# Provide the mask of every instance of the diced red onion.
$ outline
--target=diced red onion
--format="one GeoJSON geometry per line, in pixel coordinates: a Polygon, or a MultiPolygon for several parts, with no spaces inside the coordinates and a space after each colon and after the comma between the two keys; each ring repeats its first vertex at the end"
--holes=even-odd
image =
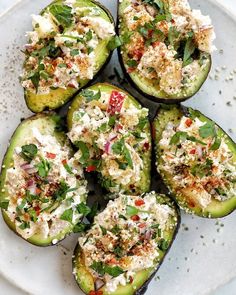
{"type": "Polygon", "coordinates": [[[147,232],[146,230],[144,237],[146,240],[150,240],[152,235],[151,231],[149,229],[147,232]]]}
{"type": "Polygon", "coordinates": [[[202,159],[202,154],[203,156],[202,151],[202,147],[201,146],[197,146],[196,149],[197,153],[200,159],[201,157],[202,159]]]}
{"type": "Polygon", "coordinates": [[[104,281],[98,278],[98,280],[97,278],[94,285],[95,287],[95,291],[97,291],[102,288],[105,284],[104,281]]]}
{"type": "Polygon", "coordinates": [[[34,166],[33,165],[28,163],[25,163],[20,166],[23,170],[26,170],[34,168],[34,166]]]}
{"type": "Polygon", "coordinates": [[[111,143],[109,141],[107,142],[106,143],[104,147],[105,151],[105,153],[109,154],[110,152],[111,143]]]}

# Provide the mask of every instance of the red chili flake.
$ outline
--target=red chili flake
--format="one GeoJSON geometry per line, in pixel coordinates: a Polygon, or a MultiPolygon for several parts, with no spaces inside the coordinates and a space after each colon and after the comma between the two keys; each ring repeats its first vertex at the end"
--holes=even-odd
{"type": "Polygon", "coordinates": [[[111,258],[113,259],[110,259],[109,263],[112,264],[117,264],[117,260],[115,258],[111,258]]]}
{"type": "Polygon", "coordinates": [[[130,276],[129,278],[129,282],[131,285],[134,280],[132,276],[130,276]]]}
{"type": "Polygon", "coordinates": [[[187,120],[186,118],[185,124],[188,128],[189,127],[192,125],[192,121],[189,117],[187,120]]]}
{"type": "Polygon", "coordinates": [[[133,56],[138,60],[140,60],[142,57],[144,53],[144,51],[139,49],[137,49],[133,51],[133,56]]]}
{"type": "Polygon", "coordinates": [[[73,83],[69,83],[68,86],[72,88],[76,88],[76,87],[73,83]]]}
{"type": "Polygon", "coordinates": [[[103,295],[103,291],[99,290],[100,291],[91,291],[90,290],[89,295],[103,295]]]}
{"type": "Polygon", "coordinates": [[[56,158],[56,154],[47,152],[46,155],[47,158],[51,159],[55,159],[56,158]]]}
{"type": "Polygon", "coordinates": [[[148,151],[150,147],[149,143],[147,142],[145,142],[143,146],[143,149],[146,151],[148,151]]]}
{"type": "Polygon", "coordinates": [[[92,165],[91,165],[86,168],[86,172],[92,172],[96,170],[96,166],[92,165]]]}
{"type": "Polygon", "coordinates": [[[148,38],[151,38],[153,34],[154,30],[150,29],[148,31],[148,38]]]}
{"type": "Polygon", "coordinates": [[[134,215],[130,218],[134,221],[139,221],[140,219],[141,218],[137,215],[134,215]]]}
{"type": "Polygon", "coordinates": [[[135,205],[137,206],[141,206],[145,204],[145,201],[143,199],[139,199],[135,201],[135,205]]]}
{"type": "Polygon", "coordinates": [[[189,153],[191,154],[195,154],[196,153],[196,149],[192,149],[189,153]]]}
{"type": "Polygon", "coordinates": [[[67,160],[65,158],[63,161],[62,159],[62,164],[65,165],[67,165],[67,160]]]}
{"type": "Polygon", "coordinates": [[[188,205],[192,208],[196,207],[195,206],[195,204],[193,200],[188,200],[188,205]]]}
{"type": "Polygon", "coordinates": [[[34,209],[36,212],[37,216],[39,216],[41,209],[38,205],[34,207],[34,209]]]}
{"type": "Polygon", "coordinates": [[[110,115],[114,115],[115,113],[119,113],[121,110],[125,97],[126,96],[122,93],[118,91],[114,90],[115,91],[112,91],[109,101],[109,105],[108,106],[107,111],[110,115]]]}
{"type": "Polygon", "coordinates": [[[36,195],[39,195],[41,193],[41,189],[37,188],[36,189],[36,195]]]}
{"type": "Polygon", "coordinates": [[[152,45],[154,48],[160,45],[160,42],[158,41],[154,42],[153,41],[152,45]]]}
{"type": "Polygon", "coordinates": [[[72,68],[74,66],[70,63],[68,63],[67,66],[68,68],[72,68]]]}
{"type": "Polygon", "coordinates": [[[128,73],[131,73],[135,71],[135,68],[133,68],[129,67],[127,70],[128,73]]]}
{"type": "Polygon", "coordinates": [[[175,20],[173,19],[171,19],[171,23],[174,24],[175,24],[175,20]]]}
{"type": "Polygon", "coordinates": [[[145,228],[146,227],[146,223],[141,223],[137,226],[140,228],[145,228]]]}

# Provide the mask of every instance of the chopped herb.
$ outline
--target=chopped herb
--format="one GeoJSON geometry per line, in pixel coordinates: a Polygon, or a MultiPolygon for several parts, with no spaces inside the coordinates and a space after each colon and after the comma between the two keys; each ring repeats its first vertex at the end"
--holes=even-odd
{"type": "Polygon", "coordinates": [[[30,226],[29,222],[23,221],[22,221],[21,225],[18,227],[22,230],[26,230],[24,229],[30,228],[30,226]]]}
{"type": "Polygon", "coordinates": [[[78,204],[77,207],[76,206],[78,212],[84,216],[87,216],[91,211],[91,210],[86,204],[82,202],[83,203],[78,204]]]}
{"type": "Polygon", "coordinates": [[[115,116],[111,116],[110,118],[109,116],[109,120],[108,124],[110,127],[114,127],[114,126],[116,122],[117,117],[115,116]]]}
{"type": "Polygon", "coordinates": [[[38,218],[37,219],[37,214],[35,210],[33,209],[29,209],[27,212],[29,215],[31,219],[32,222],[33,220],[34,224],[36,222],[38,218]]]}
{"type": "Polygon", "coordinates": [[[199,143],[203,145],[207,145],[205,143],[199,140],[193,136],[189,136],[187,132],[179,131],[177,131],[172,137],[170,141],[171,146],[172,145],[176,145],[180,143],[182,141],[188,140],[194,142],[199,143]]]}
{"type": "Polygon", "coordinates": [[[199,164],[199,163],[191,167],[190,171],[192,175],[196,176],[200,178],[202,178],[206,176],[210,176],[212,173],[213,162],[212,160],[207,158],[205,163],[201,164],[199,164]]]}
{"type": "Polygon", "coordinates": [[[147,117],[141,117],[140,119],[139,117],[139,122],[137,126],[137,128],[141,129],[139,130],[143,130],[143,129],[148,122],[149,122],[147,117]]]}
{"type": "Polygon", "coordinates": [[[183,65],[184,66],[185,66],[192,62],[194,60],[191,57],[194,52],[196,48],[195,43],[193,37],[191,37],[187,39],[184,50],[183,65]]]}
{"type": "Polygon", "coordinates": [[[118,266],[111,267],[106,265],[105,265],[104,269],[105,273],[106,273],[113,277],[116,277],[124,273],[123,269],[118,266]]]}
{"type": "Polygon", "coordinates": [[[166,251],[168,249],[169,245],[168,241],[167,241],[163,239],[162,238],[159,242],[159,246],[158,244],[159,249],[163,250],[161,251],[166,251]]]}
{"type": "Polygon", "coordinates": [[[215,124],[212,122],[208,122],[206,123],[202,126],[199,129],[199,135],[203,138],[214,137],[216,133],[215,128],[215,124]]]}
{"type": "Polygon", "coordinates": [[[120,214],[119,213],[119,218],[126,220],[128,219],[124,216],[125,215],[120,214]]]}
{"type": "Polygon", "coordinates": [[[127,147],[125,146],[127,145],[124,145],[123,150],[124,157],[131,169],[133,169],[133,164],[131,156],[129,151],[127,147]]]}
{"type": "Polygon", "coordinates": [[[37,93],[38,90],[40,78],[40,76],[39,72],[35,72],[29,76],[28,79],[30,79],[34,86],[37,93]]]}
{"type": "Polygon", "coordinates": [[[75,233],[79,233],[83,232],[87,229],[89,225],[82,222],[81,222],[77,224],[76,224],[73,229],[74,234],[75,233]]]}
{"type": "Polygon", "coordinates": [[[104,276],[105,272],[104,265],[102,262],[99,262],[93,261],[92,265],[89,266],[96,272],[102,276],[104,276]]]}
{"type": "Polygon", "coordinates": [[[66,28],[71,26],[73,21],[72,8],[66,5],[54,4],[50,6],[49,10],[51,14],[55,17],[59,24],[66,28]]]}
{"type": "Polygon", "coordinates": [[[212,151],[218,150],[221,144],[221,139],[219,137],[215,137],[214,143],[211,145],[210,150],[214,150],[212,151]]]}
{"type": "Polygon", "coordinates": [[[25,145],[21,147],[22,151],[21,152],[21,156],[28,162],[30,162],[34,159],[38,152],[38,150],[37,146],[33,144],[28,144],[30,145],[25,145]]]}
{"type": "Polygon", "coordinates": [[[173,27],[170,27],[168,34],[168,40],[170,44],[170,45],[174,46],[176,41],[176,38],[177,40],[180,34],[175,27],[171,26],[173,27]]]}
{"type": "Polygon", "coordinates": [[[110,230],[114,235],[118,235],[119,234],[121,230],[117,224],[110,230]]]}
{"type": "Polygon", "coordinates": [[[127,60],[126,64],[130,67],[133,68],[137,67],[138,64],[136,60],[130,59],[132,60],[127,60]]]}
{"type": "Polygon", "coordinates": [[[62,63],[57,65],[59,66],[57,67],[62,68],[67,68],[67,65],[62,63]]]}
{"type": "Polygon", "coordinates": [[[71,223],[72,223],[73,217],[73,209],[71,208],[66,210],[65,210],[63,214],[61,215],[60,219],[63,220],[67,221],[71,223]]]}
{"type": "Polygon", "coordinates": [[[126,214],[130,217],[131,217],[138,214],[140,211],[140,210],[133,206],[127,205],[126,208],[126,214]]]}
{"type": "Polygon", "coordinates": [[[66,197],[66,195],[69,189],[69,186],[63,181],[61,181],[59,185],[59,187],[54,194],[53,197],[55,200],[60,201],[64,200],[66,197]]]}
{"type": "Polygon", "coordinates": [[[125,144],[124,139],[123,137],[121,140],[115,142],[112,146],[112,151],[116,154],[121,155],[122,153],[124,157],[130,167],[133,168],[133,164],[131,156],[129,151],[125,144]]]}
{"type": "Polygon", "coordinates": [[[64,163],[63,165],[66,170],[69,174],[73,174],[72,169],[67,163],[64,163]]]}
{"type": "Polygon", "coordinates": [[[77,49],[72,49],[70,52],[71,57],[72,56],[75,56],[80,54],[80,51],[77,49]]]}
{"type": "Polygon", "coordinates": [[[100,90],[96,92],[93,91],[88,89],[84,89],[86,90],[82,90],[81,94],[79,94],[85,98],[87,102],[89,102],[93,100],[99,100],[101,97],[101,92],[100,90]]]}
{"type": "Polygon", "coordinates": [[[123,250],[120,246],[116,246],[114,249],[114,252],[117,257],[120,258],[123,256],[123,250]]]}
{"type": "Polygon", "coordinates": [[[93,36],[93,34],[91,30],[89,30],[86,34],[86,41],[88,41],[92,40],[93,36]]]}
{"type": "Polygon", "coordinates": [[[109,50],[113,50],[122,45],[122,41],[118,36],[114,36],[109,42],[107,46],[107,47],[109,50]]]}
{"type": "Polygon", "coordinates": [[[82,155],[79,160],[81,164],[86,164],[86,163],[90,156],[89,150],[87,146],[84,142],[80,141],[78,141],[77,143],[76,141],[76,146],[78,147],[82,154],[82,155]]]}
{"type": "Polygon", "coordinates": [[[38,172],[39,176],[43,178],[47,177],[49,172],[51,168],[51,166],[50,162],[46,161],[48,160],[42,159],[42,161],[38,164],[35,166],[38,168],[38,172]]]}
{"type": "Polygon", "coordinates": [[[107,233],[107,229],[100,225],[100,229],[101,229],[103,235],[106,235],[107,233]]]}

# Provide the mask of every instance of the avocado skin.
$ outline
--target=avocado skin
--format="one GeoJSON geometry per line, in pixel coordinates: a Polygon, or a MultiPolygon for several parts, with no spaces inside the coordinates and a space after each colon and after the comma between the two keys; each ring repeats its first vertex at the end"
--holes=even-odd
{"type": "MultiPolygon", "coordinates": [[[[150,190],[151,180],[151,153],[152,149],[151,130],[150,122],[148,122],[144,129],[149,138],[150,148],[150,152],[148,153],[148,157],[144,157],[143,159],[145,162],[144,166],[146,171],[143,174],[142,180],[139,182],[142,182],[139,187],[139,190],[136,191],[135,194],[139,194],[147,192],[150,190]]],[[[126,91],[121,88],[109,83],[97,83],[88,88],[91,89],[96,90],[100,89],[104,91],[104,92],[113,90],[120,91],[128,96],[128,97],[137,107],[142,106],[143,108],[143,105],[139,102],[130,94],[126,91]]],[[[67,116],[67,125],[69,130],[71,130],[72,126],[73,113],[79,108],[83,100],[79,92],[78,94],[73,100],[69,109],[67,116]]],[[[132,192],[127,189],[126,192],[132,194],[132,192]]]]}
{"type": "MultiPolygon", "coordinates": [[[[100,68],[94,76],[92,80],[79,80],[80,84],[79,89],[69,87],[65,89],[59,88],[55,90],[51,90],[50,93],[43,95],[37,94],[24,90],[24,96],[27,107],[34,113],[39,113],[45,110],[52,110],[60,108],[73,98],[73,96],[87,86],[91,85],[95,79],[96,79],[109,63],[112,56],[113,51],[107,49],[107,44],[103,44],[102,49],[106,49],[108,52],[105,62],[104,60],[100,68]]],[[[93,0],[77,0],[77,2],[84,2],[86,6],[90,3],[100,7],[106,14],[110,21],[115,27],[115,23],[112,15],[109,10],[97,1],[93,0]]],[[[54,1],[42,10],[40,14],[42,15],[50,5],[55,4],[60,4],[63,0],[54,1]]]]}
{"type": "MultiPolygon", "coordinates": [[[[38,124],[40,125],[44,124],[44,128],[49,128],[54,130],[56,126],[55,122],[53,121],[52,116],[56,114],[53,112],[49,112],[47,113],[43,113],[35,115],[29,118],[24,120],[17,128],[12,136],[10,140],[10,144],[6,152],[1,166],[0,181],[0,201],[4,200],[7,196],[7,193],[3,192],[6,174],[6,170],[9,168],[12,161],[12,154],[14,151],[14,147],[17,146],[18,140],[19,138],[23,144],[24,138],[21,132],[27,132],[31,124],[38,124]]],[[[60,233],[56,236],[45,239],[38,234],[33,236],[28,239],[23,238],[20,234],[16,232],[15,224],[9,218],[4,209],[1,209],[3,218],[8,227],[17,235],[24,240],[36,246],[44,247],[57,245],[56,244],[66,238],[67,235],[73,231],[73,226],[69,225],[64,231],[60,233]],[[52,243],[53,240],[57,240],[57,243],[52,243]]],[[[60,142],[64,142],[67,140],[66,135],[62,132],[54,132],[54,134],[60,142]]]]}
{"type": "MultiPolygon", "coordinates": [[[[161,256],[161,260],[159,261],[157,266],[154,271],[150,270],[148,277],[147,274],[147,270],[143,271],[142,272],[146,273],[146,278],[144,282],[140,282],[134,278],[134,283],[136,280],[136,284],[138,284],[141,286],[135,290],[132,286],[132,284],[128,284],[128,286],[122,286],[120,290],[120,285],[115,292],[109,293],[105,292],[103,288],[99,289],[103,291],[103,295],[143,295],[147,291],[149,284],[155,276],[161,266],[173,243],[177,235],[181,222],[181,215],[179,207],[177,203],[174,198],[161,194],[157,194],[158,197],[161,197],[162,200],[166,200],[166,203],[170,205],[175,210],[177,219],[175,224],[175,228],[173,232],[171,240],[169,241],[169,245],[168,249],[164,252],[162,251],[163,255],[161,256]]],[[[94,281],[92,276],[87,269],[83,264],[81,257],[81,248],[78,242],[75,248],[74,253],[72,259],[72,272],[74,276],[76,282],[81,290],[85,294],[89,294],[89,291],[94,290],[94,281]],[[77,274],[80,274],[83,273],[82,279],[78,278],[77,274]],[[76,271],[78,266],[80,267],[80,271],[76,271]]],[[[140,277],[142,278],[142,273],[138,272],[141,273],[140,277]]],[[[145,279],[145,274],[143,276],[145,279]]]]}
{"type": "MultiPolygon", "coordinates": [[[[170,96],[169,96],[162,91],[162,92],[157,91],[157,95],[151,95],[149,94],[139,87],[131,77],[129,73],[127,72],[122,54],[122,46],[121,46],[117,48],[119,62],[122,69],[124,75],[126,79],[133,88],[142,95],[146,98],[154,102],[160,103],[171,104],[175,104],[183,102],[189,99],[195,95],[201,88],[206,80],[211,69],[212,63],[212,59],[210,54],[208,58],[208,63],[206,71],[201,72],[202,76],[203,76],[201,80],[197,81],[193,91],[187,95],[180,96],[178,97],[174,95],[170,96]]],[[[117,0],[117,12],[118,10],[117,19],[116,32],[119,37],[120,35],[120,30],[121,32],[120,23],[120,8],[119,10],[120,5],[121,5],[119,0],[117,0]]],[[[149,85],[147,85],[146,88],[149,88],[149,85]]],[[[145,86],[145,85],[146,84],[142,83],[141,84],[145,86]]],[[[123,0],[126,1],[128,0],[123,0]]]]}
{"type": "MultiPolygon", "coordinates": [[[[166,123],[171,121],[176,123],[180,120],[183,115],[187,117],[194,113],[194,116],[205,122],[214,122],[219,129],[217,133],[221,137],[226,135],[226,141],[231,150],[234,154],[235,161],[236,159],[236,144],[226,132],[218,125],[214,121],[207,117],[199,111],[195,110],[191,108],[180,105],[161,105],[158,110],[156,116],[154,120],[153,125],[156,158],[156,169],[160,163],[160,158],[161,154],[158,148],[158,143],[160,139],[166,123]]],[[[177,195],[172,186],[171,180],[166,176],[164,172],[160,171],[158,174],[162,179],[165,185],[168,189],[173,197],[181,208],[187,212],[187,213],[194,214],[200,217],[213,219],[216,218],[221,218],[226,216],[233,212],[236,208],[236,196],[222,202],[215,200],[213,200],[209,206],[203,210],[198,205],[193,208],[188,205],[188,203],[184,200],[184,196],[177,195]]]]}

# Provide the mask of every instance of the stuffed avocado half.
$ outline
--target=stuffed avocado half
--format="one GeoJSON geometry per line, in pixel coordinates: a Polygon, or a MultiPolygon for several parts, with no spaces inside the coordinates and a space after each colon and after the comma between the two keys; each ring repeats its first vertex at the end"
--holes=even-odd
{"type": "Polygon", "coordinates": [[[92,0],[75,0],[73,1],[54,1],[42,11],[40,15],[32,15],[33,31],[26,33],[30,41],[25,46],[25,59],[23,72],[21,78],[21,83],[25,91],[25,99],[28,107],[34,112],[40,112],[46,109],[55,109],[65,104],[77,91],[83,87],[94,78],[106,63],[111,55],[112,44],[115,37],[114,21],[108,10],[103,7],[100,3],[92,0]]]}
{"type": "Polygon", "coordinates": [[[79,239],[73,258],[73,273],[81,289],[85,294],[124,295],[142,294],[147,288],[149,283],[162,262],[174,239],[177,232],[180,220],[179,212],[174,202],[168,197],[164,195],[160,195],[154,192],[150,192],[139,196],[130,196],[119,194],[116,199],[109,202],[105,210],[96,216],[94,224],[90,230],[79,239]]]}
{"type": "Polygon", "coordinates": [[[119,21],[118,32],[123,44],[119,49],[119,53],[120,59],[123,69],[132,85],[139,91],[148,97],[156,101],[168,103],[174,103],[185,100],[195,94],[200,88],[206,79],[211,67],[211,53],[214,49],[212,42],[215,37],[214,31],[209,16],[203,16],[199,10],[192,10],[186,0],[163,0],[159,1],[147,0],[139,0],[135,1],[129,0],[122,0],[118,2],[118,13],[119,21]]]}
{"type": "Polygon", "coordinates": [[[64,238],[68,233],[72,232],[75,225],[82,219],[83,213],[82,209],[86,207],[87,188],[87,184],[84,178],[82,166],[78,165],[76,158],[73,154],[67,138],[63,132],[55,131],[57,117],[51,114],[39,114],[23,121],[16,130],[11,140],[2,165],[2,169],[0,177],[0,205],[2,209],[3,218],[9,227],[20,236],[27,241],[38,246],[47,246],[56,243],[64,238]]]}
{"type": "Polygon", "coordinates": [[[196,214],[203,217],[214,218],[223,217],[235,210],[236,206],[236,145],[228,135],[214,122],[198,111],[192,109],[179,106],[167,107],[162,106],[159,110],[156,118],[154,122],[155,134],[157,169],[161,176],[180,206],[188,212],[196,214]]]}
{"type": "Polygon", "coordinates": [[[72,103],[68,113],[68,123],[69,131],[68,135],[73,144],[78,148],[81,155],[80,162],[85,168],[87,172],[98,171],[101,185],[110,192],[121,192],[138,194],[150,191],[151,167],[151,143],[150,124],[148,118],[148,109],[144,108],[130,95],[126,92],[110,84],[103,83],[99,83],[84,90],[77,95],[72,103]]]}

